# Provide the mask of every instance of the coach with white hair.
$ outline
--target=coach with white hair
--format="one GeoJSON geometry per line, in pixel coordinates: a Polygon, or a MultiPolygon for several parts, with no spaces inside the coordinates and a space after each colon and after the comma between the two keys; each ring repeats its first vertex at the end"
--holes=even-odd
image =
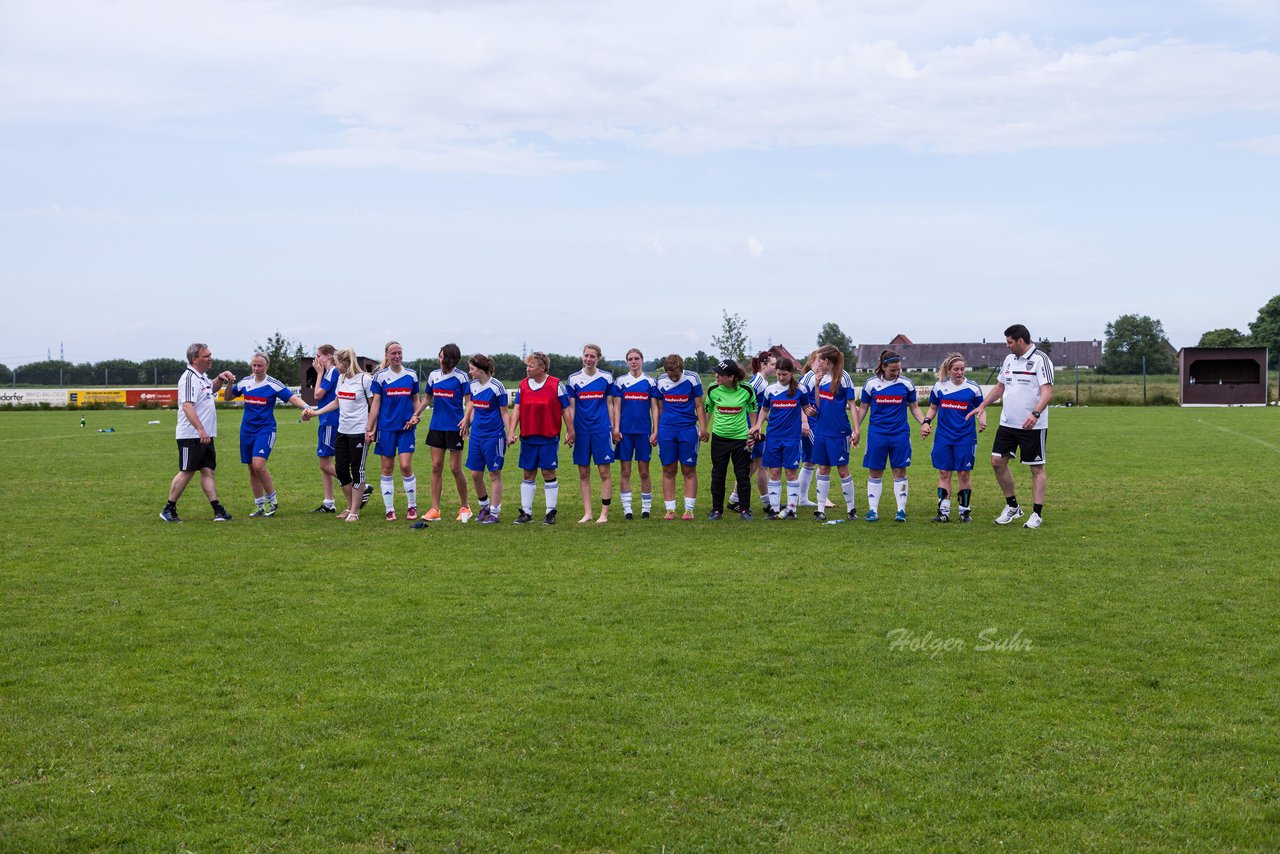
{"type": "Polygon", "coordinates": [[[178,416],[176,436],[179,453],[179,470],[171,484],[166,505],[159,516],[164,522],[175,523],[182,521],[177,512],[177,502],[196,472],[200,473],[201,488],[213,508],[215,522],[231,521],[231,517],[218,499],[214,471],[216,467],[215,439],[217,432],[215,396],[224,385],[234,382],[236,378],[232,372],[225,371],[210,380],[207,373],[214,360],[209,347],[202,343],[193,343],[186,350],[188,365],[178,383],[178,416]]]}

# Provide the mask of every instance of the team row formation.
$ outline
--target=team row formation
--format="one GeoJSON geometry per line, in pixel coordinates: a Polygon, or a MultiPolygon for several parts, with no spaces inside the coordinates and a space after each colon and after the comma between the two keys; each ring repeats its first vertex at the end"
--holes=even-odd
{"type": "Polygon", "coordinates": [[[582,523],[608,521],[613,497],[613,463],[619,464],[621,512],[632,517],[633,469],[639,480],[642,518],[653,512],[650,464],[655,448],[659,457],[664,518],[675,519],[678,497],[683,497],[682,519],[694,517],[700,445],[710,444],[712,520],[734,511],[751,520],[752,480],[767,516],[793,519],[816,483],[816,516],[825,521],[834,473],[844,499],[846,519],[857,517],[850,454],[865,439],[862,465],[867,471],[865,520],[877,521],[886,471],[891,471],[897,521],[906,521],[912,418],[923,439],[933,438],[931,461],[938,474],[937,523],[956,519],[971,519],[972,474],[988,405],[1003,402],[991,460],[1006,501],[998,525],[1023,517],[1008,464],[1015,454],[1031,468],[1034,505],[1025,527],[1043,524],[1048,407],[1053,381],[1052,362],[1035,348],[1025,327],[1016,324],[1005,331],[1010,353],[987,394],[967,376],[963,354],[952,353],[941,362],[923,412],[915,384],[902,373],[899,354],[884,350],[873,376],[856,389],[838,347],[819,347],[802,365],[766,349],[751,358],[750,371],[728,358],[714,367],[715,381],[707,389],[676,353],[664,358],[658,377],[643,372],[644,355],[635,347],[627,352],[628,372],[616,377],[599,369],[600,346],[584,345],[581,369],[564,381],[548,374],[548,356],[538,351],[526,357],[526,378],[511,392],[493,375],[494,361],[483,353],[470,356],[465,373],[456,343],[439,349],[439,366],[424,380],[404,364],[401,344],[388,341],[381,364],[366,373],[354,350],[323,345],[315,351],[314,405],[268,374],[270,360],[260,352],[250,360],[251,374],[239,380],[229,372],[208,377],[212,356],[204,343],[188,348],[189,367],[179,382],[178,468],[162,518],[178,522],[177,499],[197,471],[217,517],[231,518],[216,500],[215,395],[224,385],[226,400],[244,399],[239,448],[255,500],[254,517],[273,515],[277,501],[268,463],[276,438],[275,406],[279,401],[303,409],[303,420],[318,420],[317,450],[325,498],[319,510],[356,522],[368,497],[366,467],[370,453],[378,458],[385,519],[396,520],[394,479],[398,468],[410,522],[419,526],[439,519],[446,466],[459,495],[459,522],[472,518],[463,454],[478,500],[478,522],[500,522],[506,449],[519,443],[520,511],[514,523],[531,523],[539,473],[542,477],[547,523],[554,522],[559,488],[557,470],[561,442],[571,448],[583,505],[582,523]],[[431,453],[430,507],[419,517],[413,460],[423,413],[432,408],[424,441],[431,453]],[[593,496],[592,466],[601,480],[599,505],[593,496]],[[726,500],[726,480],[731,467],[737,488],[726,500]],[[335,505],[335,480],[346,502],[341,513],[335,505]]]}

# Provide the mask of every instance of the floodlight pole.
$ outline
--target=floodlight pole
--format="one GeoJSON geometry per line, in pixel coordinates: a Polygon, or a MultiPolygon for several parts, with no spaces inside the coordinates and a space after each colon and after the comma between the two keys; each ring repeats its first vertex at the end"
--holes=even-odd
{"type": "Polygon", "coordinates": [[[1146,356],[1143,354],[1142,361],[1143,394],[1143,403],[1146,404],[1147,400],[1147,391],[1146,386],[1147,372],[1146,368],[1147,364],[1146,356]]]}

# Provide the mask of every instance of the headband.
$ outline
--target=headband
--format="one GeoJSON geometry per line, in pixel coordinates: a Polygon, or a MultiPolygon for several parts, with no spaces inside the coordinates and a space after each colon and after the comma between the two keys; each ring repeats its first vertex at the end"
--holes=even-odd
{"type": "Polygon", "coordinates": [[[882,366],[886,365],[890,363],[897,362],[901,361],[901,357],[897,355],[893,355],[888,357],[881,360],[880,365],[882,366]]]}

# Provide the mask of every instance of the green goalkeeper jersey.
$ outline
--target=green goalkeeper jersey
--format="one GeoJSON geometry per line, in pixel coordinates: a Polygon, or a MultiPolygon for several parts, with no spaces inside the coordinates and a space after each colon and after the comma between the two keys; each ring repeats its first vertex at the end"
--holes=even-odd
{"type": "Polygon", "coordinates": [[[740,382],[733,389],[717,384],[711,386],[704,397],[704,407],[711,415],[710,433],[724,438],[746,440],[749,436],[749,422],[751,415],[757,408],[756,394],[748,382],[740,382]]]}

